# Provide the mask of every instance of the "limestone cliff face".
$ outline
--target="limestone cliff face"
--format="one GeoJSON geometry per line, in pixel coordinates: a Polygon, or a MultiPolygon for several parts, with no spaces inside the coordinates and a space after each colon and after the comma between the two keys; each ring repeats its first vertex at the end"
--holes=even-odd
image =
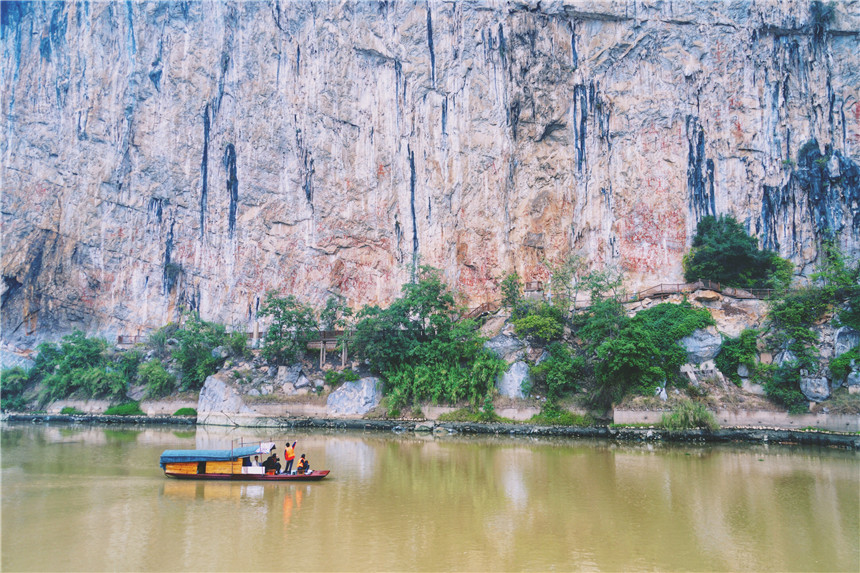
{"type": "Polygon", "coordinates": [[[473,304],[497,297],[499,277],[514,269],[527,281],[547,278],[544,261],[558,261],[573,251],[597,267],[614,266],[627,273],[631,287],[681,279],[681,259],[703,215],[733,213],[761,243],[809,271],[817,256],[817,240],[832,235],[853,255],[860,246],[860,4],[756,1],[362,2],[272,2],[2,2],[2,334],[5,343],[23,346],[75,327],[103,335],[132,334],[176,319],[181,309],[198,309],[204,318],[241,326],[252,324],[265,291],[275,288],[320,305],[331,291],[344,294],[353,306],[395,298],[415,262],[436,266],[473,304]]]}

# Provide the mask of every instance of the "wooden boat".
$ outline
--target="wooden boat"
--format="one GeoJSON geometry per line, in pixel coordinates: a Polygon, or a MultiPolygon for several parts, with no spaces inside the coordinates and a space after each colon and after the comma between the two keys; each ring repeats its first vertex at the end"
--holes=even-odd
{"type": "Polygon", "coordinates": [[[317,481],[326,477],[331,472],[327,470],[311,470],[307,473],[275,474],[273,469],[267,471],[264,467],[250,465],[252,456],[267,456],[276,445],[272,442],[262,442],[256,444],[239,446],[223,450],[166,450],[161,454],[160,463],[166,477],[181,479],[227,480],[247,480],[272,482],[295,481],[317,481]]]}

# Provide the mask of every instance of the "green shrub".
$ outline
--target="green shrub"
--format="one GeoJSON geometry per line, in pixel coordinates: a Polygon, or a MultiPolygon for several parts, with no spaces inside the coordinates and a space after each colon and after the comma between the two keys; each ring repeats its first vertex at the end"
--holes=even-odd
{"type": "Polygon", "coordinates": [[[142,383],[146,385],[146,393],[147,397],[154,398],[161,397],[172,393],[175,389],[176,379],[165,369],[160,361],[156,359],[153,359],[138,366],[138,376],[142,383]]]}
{"type": "Polygon", "coordinates": [[[540,343],[547,343],[561,338],[564,330],[564,320],[563,311],[556,306],[542,302],[537,304],[522,304],[515,310],[513,323],[518,336],[531,338],[540,343]]]}
{"type": "Polygon", "coordinates": [[[707,310],[693,308],[688,302],[679,304],[663,303],[640,312],[626,323],[614,338],[610,338],[599,345],[596,350],[595,375],[598,385],[591,399],[599,405],[606,405],[619,401],[629,392],[647,395],[653,394],[656,389],[665,383],[680,382],[680,368],[687,360],[686,352],[677,341],[691,334],[695,330],[714,324],[713,319],[707,310]]]}
{"type": "Polygon", "coordinates": [[[24,409],[26,402],[24,399],[24,391],[29,382],[29,374],[20,366],[10,368],[0,371],[0,408],[4,411],[19,411],[24,409]]]}
{"type": "Polygon", "coordinates": [[[355,381],[359,380],[360,376],[351,369],[346,369],[341,371],[330,370],[325,373],[324,379],[326,384],[330,386],[336,386],[344,382],[355,381]]]}
{"type": "Polygon", "coordinates": [[[553,404],[567,392],[577,389],[576,381],[582,378],[582,372],[585,367],[585,359],[574,355],[566,345],[554,341],[548,348],[549,357],[540,364],[531,368],[531,373],[537,383],[545,385],[547,402],[553,404]]]}
{"type": "Polygon", "coordinates": [[[195,408],[183,407],[174,412],[172,416],[197,416],[197,412],[195,408]]]}
{"type": "Polygon", "coordinates": [[[80,330],[62,338],[60,344],[42,343],[37,347],[38,354],[31,375],[34,381],[41,381],[43,386],[40,396],[40,403],[67,397],[78,391],[88,397],[118,397],[125,394],[129,382],[121,370],[125,364],[114,365],[108,358],[106,353],[108,346],[105,340],[98,338],[87,338],[80,330]]]}
{"type": "Polygon", "coordinates": [[[386,374],[387,383],[386,388],[391,407],[399,408],[410,405],[415,405],[422,400],[430,400],[436,403],[444,402],[455,403],[461,400],[467,400],[473,407],[477,407],[483,397],[494,389],[495,379],[505,366],[504,362],[488,351],[484,351],[469,365],[454,363],[419,363],[415,365],[404,363],[386,374]]]}
{"type": "Polygon", "coordinates": [[[350,307],[346,305],[344,298],[340,296],[330,296],[326,301],[326,305],[320,313],[320,326],[326,330],[334,330],[346,328],[350,323],[353,311],[350,307]]]}
{"type": "MultiPolygon", "coordinates": [[[[685,281],[691,282],[701,279],[707,279],[730,286],[744,288],[786,288],[786,269],[790,268],[774,252],[758,250],[758,244],[732,216],[706,216],[699,221],[693,241],[691,251],[683,258],[685,281]]],[[[787,277],[789,281],[791,276],[789,272],[787,277]]]]}
{"type": "Polygon", "coordinates": [[[540,425],[585,427],[594,425],[594,419],[588,415],[575,414],[567,410],[551,405],[546,405],[539,414],[532,416],[528,421],[529,424],[540,425]]]}
{"type": "Polygon", "coordinates": [[[670,431],[677,431],[698,428],[705,428],[713,431],[720,427],[713,413],[708,410],[703,403],[684,400],[674,407],[669,413],[663,414],[661,421],[661,426],[670,431]]]}
{"type": "Polygon", "coordinates": [[[227,335],[226,343],[232,356],[242,358],[246,358],[250,357],[250,352],[248,346],[248,337],[247,333],[239,331],[233,331],[227,335]]]}
{"type": "Polygon", "coordinates": [[[115,362],[115,368],[121,375],[127,384],[131,385],[136,381],[138,373],[138,368],[143,358],[143,353],[139,350],[134,349],[123,352],[120,352],[118,357],[115,362]]]}
{"type": "Polygon", "coordinates": [[[178,329],[178,325],[174,323],[168,323],[168,324],[151,333],[148,339],[148,346],[157,352],[157,354],[162,357],[166,356],[167,352],[167,341],[174,336],[178,329]]]}
{"type": "Polygon", "coordinates": [[[757,354],[757,329],[743,329],[738,338],[725,338],[722,343],[721,349],[715,360],[715,364],[721,372],[739,386],[743,383],[737,371],[739,366],[743,364],[749,368],[750,372],[754,371],[757,354]]]}
{"type": "Polygon", "coordinates": [[[763,383],[766,395],[775,402],[786,407],[790,413],[804,413],[808,411],[808,400],[800,390],[800,365],[796,362],[786,362],[777,367],[773,366],[761,369],[758,381],[763,383]]]}
{"type": "Polygon", "coordinates": [[[477,410],[470,408],[462,408],[457,410],[439,415],[438,421],[443,422],[459,422],[482,423],[515,423],[513,420],[501,417],[496,414],[494,410],[477,410]]]}
{"type": "Polygon", "coordinates": [[[67,406],[62,408],[60,414],[67,415],[81,415],[85,414],[84,412],[74,407],[67,406]]]}
{"type": "Polygon", "coordinates": [[[139,402],[133,401],[110,407],[105,411],[105,415],[130,416],[142,416],[146,414],[140,409],[139,402]]]}
{"type": "Polygon", "coordinates": [[[856,364],[860,364],[860,347],[856,347],[832,359],[828,365],[834,380],[844,381],[845,379],[851,371],[851,361],[854,360],[856,364]]]}
{"type": "Polygon", "coordinates": [[[79,381],[80,385],[88,396],[98,398],[118,398],[124,396],[128,387],[128,383],[126,379],[120,372],[111,370],[103,366],[94,366],[89,368],[78,370],[75,374],[79,381]]]}

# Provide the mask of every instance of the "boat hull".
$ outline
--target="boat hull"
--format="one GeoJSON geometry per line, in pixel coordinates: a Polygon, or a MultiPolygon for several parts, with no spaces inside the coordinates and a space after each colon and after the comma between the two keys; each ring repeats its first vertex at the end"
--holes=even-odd
{"type": "Polygon", "coordinates": [[[326,477],[330,472],[330,470],[315,471],[309,474],[230,474],[208,473],[193,474],[189,473],[178,473],[166,471],[164,472],[167,477],[186,480],[209,480],[232,481],[251,481],[274,482],[307,481],[319,481],[326,477]]]}

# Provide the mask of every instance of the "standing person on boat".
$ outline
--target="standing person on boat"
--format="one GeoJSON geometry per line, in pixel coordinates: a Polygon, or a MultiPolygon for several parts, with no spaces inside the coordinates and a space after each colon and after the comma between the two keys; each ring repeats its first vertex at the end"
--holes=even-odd
{"type": "Polygon", "coordinates": [[[285,467],[283,473],[288,474],[291,472],[293,463],[295,456],[295,451],[296,441],[293,442],[291,446],[288,440],[285,445],[285,467]]]}
{"type": "Polygon", "coordinates": [[[309,473],[309,463],[305,456],[304,452],[299,459],[298,466],[298,474],[304,474],[309,473]]]}

